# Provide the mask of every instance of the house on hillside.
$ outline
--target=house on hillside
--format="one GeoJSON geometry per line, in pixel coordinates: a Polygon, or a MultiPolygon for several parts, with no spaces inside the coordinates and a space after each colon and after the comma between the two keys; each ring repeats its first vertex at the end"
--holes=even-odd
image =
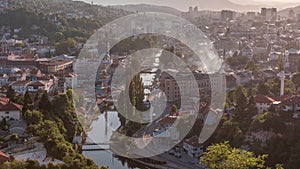
{"type": "Polygon", "coordinates": [[[0,164],[1,164],[9,160],[9,156],[1,151],[0,152],[0,164]]]}
{"type": "Polygon", "coordinates": [[[266,96],[259,94],[255,96],[255,100],[257,109],[258,109],[258,113],[261,114],[269,110],[269,109],[274,102],[276,102],[275,100],[267,96],[266,96]]]}
{"type": "Polygon", "coordinates": [[[199,143],[199,138],[196,136],[192,137],[188,139],[185,139],[183,142],[183,148],[186,153],[190,156],[196,158],[198,158],[202,155],[203,151],[203,144],[199,143]]]}
{"type": "Polygon", "coordinates": [[[21,119],[21,115],[23,106],[15,103],[9,102],[4,105],[0,107],[0,119],[1,121],[4,117],[5,118],[9,120],[19,120],[21,119]]]}

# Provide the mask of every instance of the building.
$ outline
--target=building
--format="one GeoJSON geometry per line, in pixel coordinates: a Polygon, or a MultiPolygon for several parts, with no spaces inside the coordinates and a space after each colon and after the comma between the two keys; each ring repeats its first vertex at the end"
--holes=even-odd
{"type": "Polygon", "coordinates": [[[300,19],[300,14],[297,14],[297,20],[299,23],[300,19]]]}
{"type": "Polygon", "coordinates": [[[54,60],[50,60],[45,62],[40,62],[39,65],[39,69],[40,69],[42,73],[57,73],[58,71],[62,71],[67,69],[71,69],[73,66],[73,60],[61,59],[52,59],[54,60]]]}
{"type": "Polygon", "coordinates": [[[77,86],[78,81],[77,80],[77,74],[71,73],[69,73],[69,74],[65,76],[65,86],[68,88],[76,88],[77,86]]]}
{"type": "Polygon", "coordinates": [[[270,52],[269,55],[268,61],[269,59],[269,61],[276,60],[277,61],[282,55],[282,53],[280,52],[270,52]]]}
{"type": "Polygon", "coordinates": [[[295,18],[295,14],[294,10],[290,9],[292,10],[289,10],[289,19],[294,19],[295,18]]]}
{"type": "Polygon", "coordinates": [[[4,117],[5,118],[9,120],[19,120],[21,119],[21,115],[23,106],[15,103],[10,102],[6,103],[7,104],[1,106],[0,109],[0,119],[1,121],[4,117]]]}
{"type": "Polygon", "coordinates": [[[261,15],[263,20],[270,21],[276,21],[277,17],[277,8],[262,8],[261,11],[261,15]]]}
{"type": "Polygon", "coordinates": [[[249,46],[245,46],[245,47],[241,49],[241,55],[244,57],[252,58],[254,54],[253,49],[253,48],[248,45],[249,46]]]}
{"type": "Polygon", "coordinates": [[[9,160],[9,156],[4,153],[1,151],[0,152],[0,163],[2,163],[9,160]]]}
{"type": "Polygon", "coordinates": [[[202,19],[219,20],[220,20],[220,15],[221,15],[220,11],[203,10],[198,10],[198,7],[189,7],[189,8],[188,12],[183,12],[181,13],[181,17],[185,18],[191,21],[196,21],[197,23],[197,20],[202,19]]]}
{"type": "Polygon", "coordinates": [[[192,78],[190,74],[181,73],[176,74],[176,80],[172,77],[170,75],[162,73],[160,82],[160,88],[164,91],[168,99],[168,101],[176,101],[184,97],[193,97],[206,96],[210,95],[212,91],[225,91],[226,87],[223,82],[225,81],[225,77],[221,74],[206,74],[195,72],[194,73],[192,78]]]}
{"type": "Polygon", "coordinates": [[[33,92],[44,91],[49,92],[51,87],[52,87],[53,83],[53,80],[52,79],[47,81],[45,80],[41,80],[33,82],[32,81],[29,85],[28,83],[27,89],[29,92],[33,92]]]}
{"type": "Polygon", "coordinates": [[[233,74],[237,80],[237,82],[236,80],[237,84],[241,84],[244,85],[251,82],[253,78],[253,76],[252,71],[248,70],[243,70],[239,71],[233,74]]]}
{"type": "Polygon", "coordinates": [[[27,90],[28,86],[31,82],[32,81],[23,80],[21,81],[16,81],[10,84],[10,85],[14,91],[20,94],[25,94],[25,93],[27,90]]]}
{"type": "Polygon", "coordinates": [[[269,110],[269,109],[274,102],[276,102],[275,100],[267,96],[266,96],[259,94],[260,95],[256,95],[255,98],[256,106],[258,110],[258,113],[261,114],[269,110]]]}
{"type": "Polygon", "coordinates": [[[283,107],[284,106],[283,110],[285,111],[289,111],[298,112],[300,111],[300,95],[295,95],[293,96],[292,96],[282,102],[283,107]]]}
{"type": "Polygon", "coordinates": [[[169,138],[169,139],[178,141],[180,138],[180,134],[178,130],[171,126],[180,118],[177,116],[169,116],[167,117],[162,119],[158,121],[158,128],[153,131],[153,136],[156,137],[161,137],[161,136],[169,138]]]}
{"type": "Polygon", "coordinates": [[[226,76],[226,86],[228,90],[236,88],[237,84],[237,78],[231,73],[227,75],[226,76]]]}
{"type": "Polygon", "coordinates": [[[221,13],[221,20],[224,21],[233,20],[234,18],[235,12],[234,11],[226,10],[222,10],[221,13]]]}
{"type": "Polygon", "coordinates": [[[0,85],[3,85],[1,86],[6,85],[10,82],[8,82],[9,76],[6,74],[0,74],[0,85]]]}
{"type": "Polygon", "coordinates": [[[202,155],[203,151],[203,146],[200,142],[199,144],[199,138],[196,136],[192,137],[188,139],[185,139],[183,142],[183,148],[186,153],[190,156],[195,158],[199,158],[202,155]]]}

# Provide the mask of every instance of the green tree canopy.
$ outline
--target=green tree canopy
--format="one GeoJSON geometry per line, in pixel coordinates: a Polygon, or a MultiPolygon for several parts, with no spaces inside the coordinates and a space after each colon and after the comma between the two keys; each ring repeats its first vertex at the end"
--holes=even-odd
{"type": "Polygon", "coordinates": [[[255,168],[259,169],[261,168],[265,168],[265,160],[267,157],[267,155],[262,155],[256,156],[254,153],[239,149],[231,147],[228,142],[223,142],[225,143],[216,144],[209,146],[206,151],[200,159],[200,162],[210,169],[246,169],[255,168]]]}
{"type": "Polygon", "coordinates": [[[69,38],[65,40],[58,43],[57,42],[56,49],[56,54],[60,55],[63,54],[71,54],[71,49],[75,48],[77,43],[74,39],[70,38],[69,38]]]}

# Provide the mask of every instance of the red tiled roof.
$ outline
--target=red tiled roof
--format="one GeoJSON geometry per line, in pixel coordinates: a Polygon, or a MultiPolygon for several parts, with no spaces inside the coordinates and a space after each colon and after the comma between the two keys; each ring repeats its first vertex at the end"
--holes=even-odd
{"type": "Polygon", "coordinates": [[[171,112],[170,115],[173,116],[179,116],[179,112],[171,112]]]}
{"type": "Polygon", "coordinates": [[[276,100],[284,102],[282,101],[284,101],[294,96],[300,96],[300,91],[294,94],[289,94],[285,95],[275,98],[276,100]]]}
{"type": "Polygon", "coordinates": [[[293,96],[295,97],[290,97],[290,98],[282,102],[284,105],[291,105],[300,104],[300,96],[293,96]]]}
{"type": "Polygon", "coordinates": [[[41,81],[35,81],[37,82],[33,82],[28,85],[30,86],[44,86],[47,84],[45,82],[41,81]]]}
{"type": "Polygon", "coordinates": [[[12,83],[11,85],[18,86],[22,86],[26,85],[30,83],[30,81],[24,80],[22,81],[17,81],[12,83]]]}
{"type": "Polygon", "coordinates": [[[98,106],[99,105],[103,103],[106,99],[104,98],[98,98],[97,101],[98,106]]]}
{"type": "Polygon", "coordinates": [[[4,97],[0,97],[0,101],[3,102],[8,103],[9,102],[9,98],[4,97]]]}
{"type": "Polygon", "coordinates": [[[258,103],[272,103],[276,101],[276,100],[273,99],[267,96],[266,96],[259,94],[260,95],[256,95],[255,98],[255,102],[258,103]]]}
{"type": "Polygon", "coordinates": [[[10,103],[12,102],[8,103],[5,105],[1,107],[0,106],[0,111],[21,111],[23,107],[24,106],[14,103],[10,103]]]}
{"type": "Polygon", "coordinates": [[[177,119],[177,117],[175,116],[171,116],[173,117],[168,117],[164,118],[159,121],[160,124],[173,124],[177,119]]]}
{"type": "Polygon", "coordinates": [[[186,139],[185,138],[184,143],[191,145],[193,147],[199,147],[203,145],[200,143],[199,142],[199,138],[196,136],[194,136],[188,139],[186,139]]]}
{"type": "Polygon", "coordinates": [[[1,151],[0,152],[0,160],[1,162],[9,160],[9,156],[4,153],[1,151]]]}

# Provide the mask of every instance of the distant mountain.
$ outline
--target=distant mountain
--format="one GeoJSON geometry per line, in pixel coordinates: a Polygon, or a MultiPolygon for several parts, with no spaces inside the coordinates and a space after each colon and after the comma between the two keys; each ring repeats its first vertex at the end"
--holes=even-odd
{"type": "Polygon", "coordinates": [[[139,12],[157,12],[170,14],[179,16],[181,12],[181,11],[178,10],[171,7],[163,6],[152,5],[146,4],[137,4],[135,5],[118,5],[112,6],[113,8],[122,9],[126,11],[134,12],[138,11],[139,12]]]}
{"type": "Polygon", "coordinates": [[[296,14],[300,14],[300,5],[295,7],[285,9],[280,11],[279,12],[280,15],[288,17],[287,16],[289,15],[289,11],[292,10],[294,10],[295,15],[296,14]]]}
{"type": "MultiPolygon", "coordinates": [[[[298,4],[290,1],[282,2],[276,0],[272,0],[275,2],[266,1],[264,2],[256,0],[246,0],[248,1],[242,0],[121,0],[123,1],[117,0],[80,0],[85,1],[91,3],[91,1],[103,5],[115,6],[116,5],[125,5],[125,6],[129,5],[128,10],[134,10],[140,7],[132,5],[149,4],[151,7],[147,7],[147,11],[157,11],[156,7],[153,7],[152,5],[168,7],[174,8],[181,11],[187,11],[190,5],[194,7],[197,6],[199,10],[212,10],[219,11],[223,9],[228,9],[236,11],[260,11],[262,7],[275,7],[279,9],[283,9],[289,7],[300,5],[300,1],[298,4]]],[[[173,10],[165,9],[161,9],[167,13],[169,13],[173,10]]],[[[142,9],[145,10],[145,8],[142,9]]]]}
{"type": "Polygon", "coordinates": [[[234,3],[228,0],[194,0],[195,5],[197,5],[199,10],[220,10],[225,9],[237,11],[258,11],[260,10],[260,6],[256,5],[242,5],[234,3]]]}
{"type": "MultiPolygon", "coordinates": [[[[178,10],[184,11],[188,11],[189,6],[198,6],[199,11],[200,10],[216,10],[229,9],[239,11],[258,11],[260,8],[260,6],[254,5],[240,5],[232,2],[228,0],[176,0],[121,0],[123,1],[117,0],[93,0],[94,3],[98,3],[98,4],[114,6],[115,5],[126,5],[130,4],[134,5],[141,4],[147,4],[161,6],[166,6],[174,8],[178,10]]],[[[82,0],[90,3],[92,1],[90,0],[82,0]]]]}

